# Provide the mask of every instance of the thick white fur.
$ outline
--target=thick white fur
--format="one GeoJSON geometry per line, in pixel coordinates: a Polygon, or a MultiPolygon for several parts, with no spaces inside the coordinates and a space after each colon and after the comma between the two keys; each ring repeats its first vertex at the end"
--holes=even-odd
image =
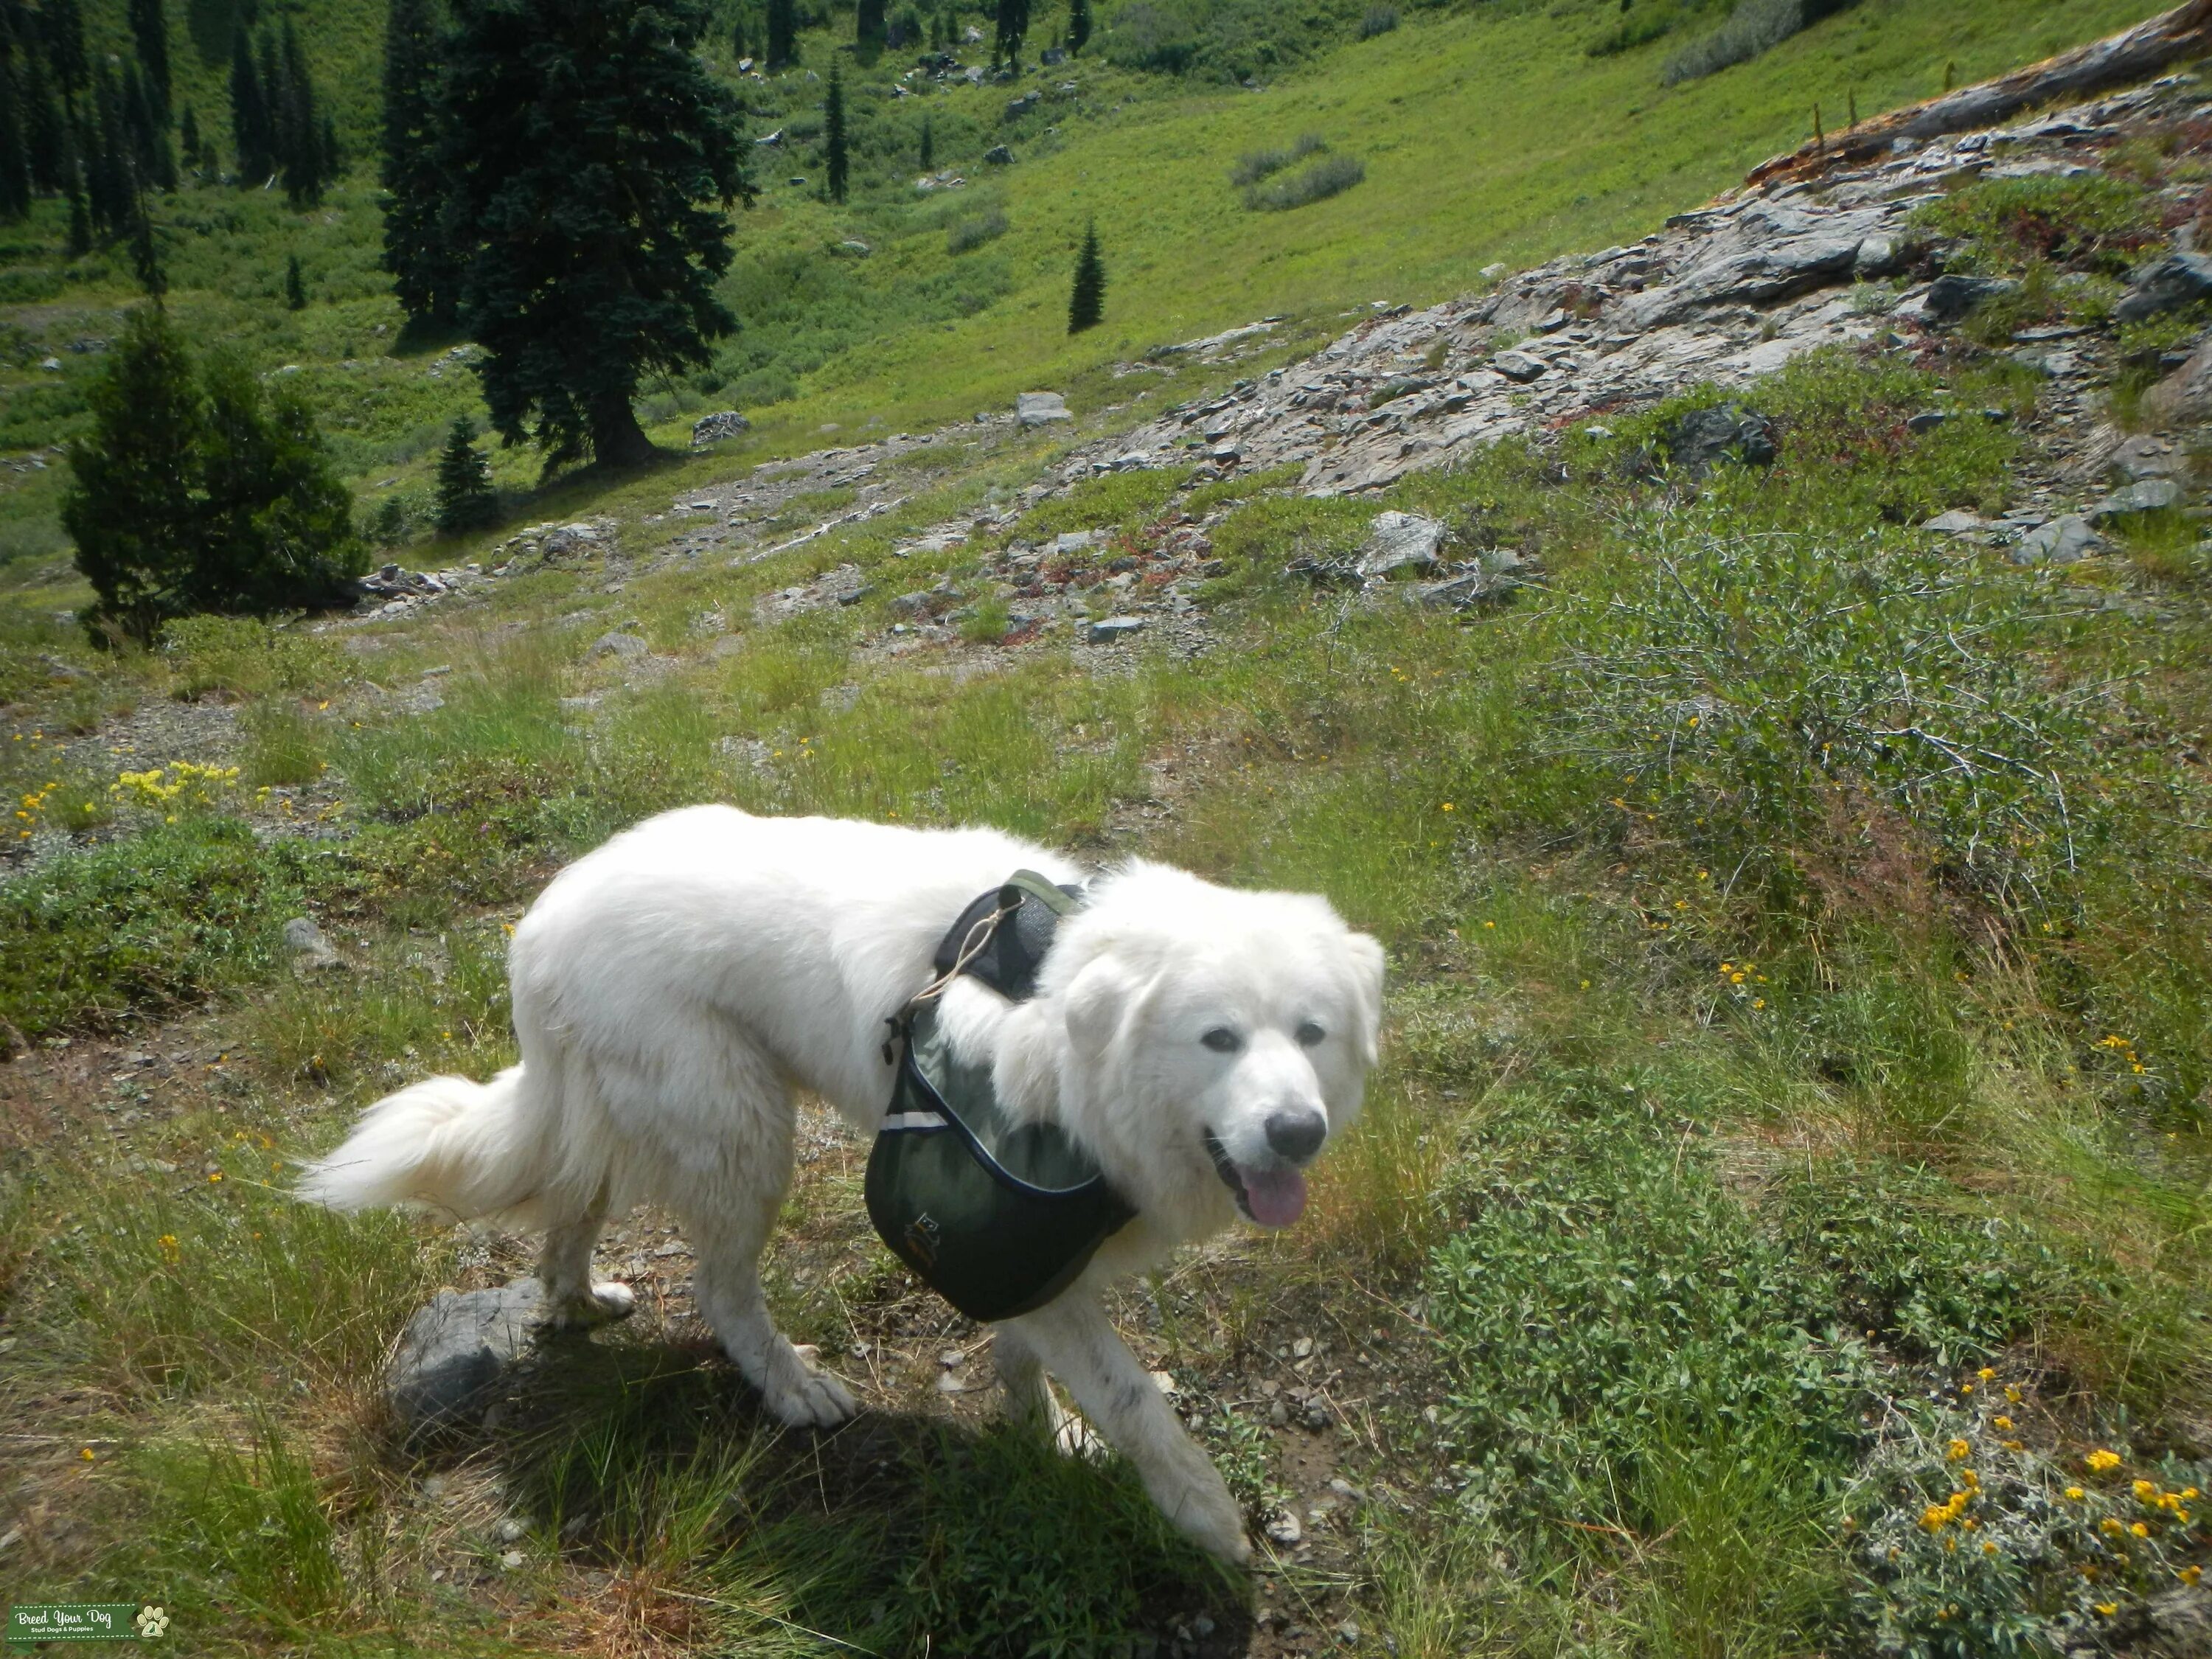
{"type": "MultiPolygon", "coordinates": [[[[1020,867],[1071,882],[1082,873],[1059,854],[993,830],[926,831],[854,821],[769,818],[706,805],[664,814],[617,837],[557,877],[515,930],[509,967],[521,1062],[483,1085],[447,1076],[416,1085],[372,1106],[343,1146],[305,1170],[301,1195],[341,1210],[410,1203],[546,1230],[542,1276],[556,1319],[583,1323],[629,1311],[628,1288],[590,1279],[591,1249],[605,1217],[651,1200],[678,1213],[698,1255],[695,1290],[701,1312],[775,1415],[790,1425],[833,1425],[855,1410],[843,1384],[805,1364],[768,1316],[757,1266],[792,1175],[795,1089],[812,1091],[871,1138],[890,1096],[884,1023],[930,979],[933,948],[964,905],[1020,867]]],[[[1095,882],[1088,905],[1060,926],[1033,1000],[1014,1006],[964,979],[946,990],[942,1018],[957,1048],[992,1060],[1002,1097],[1087,1145],[1139,1218],[1109,1240],[1078,1284],[1045,1309],[997,1327],[998,1370],[1016,1407],[1063,1423],[1042,1372],[1058,1376],[1091,1424],[1132,1460],[1157,1502],[1195,1540],[1232,1561],[1249,1556],[1236,1504],[1103,1315],[1102,1286],[1231,1224],[1237,1207],[1202,1142],[1207,1129],[1243,1170],[1280,1169],[1263,1126],[1272,1110],[1323,1111],[1331,1139],[1353,1121],[1376,1048],[1384,954],[1317,897],[1227,890],[1160,865],[1133,863],[1095,882]],[[1242,1040],[1230,1054],[1200,1041],[1224,1026],[1242,1040]]]]}

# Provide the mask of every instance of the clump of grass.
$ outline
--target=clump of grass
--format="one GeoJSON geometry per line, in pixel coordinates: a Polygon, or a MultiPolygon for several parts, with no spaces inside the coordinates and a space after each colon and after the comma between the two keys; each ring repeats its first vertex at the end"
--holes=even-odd
{"type": "Polygon", "coordinates": [[[1002,210],[993,209],[984,213],[957,221],[946,231],[947,252],[956,256],[985,245],[1006,234],[1009,228],[1008,219],[1002,210]]]}
{"type": "Polygon", "coordinates": [[[1976,181],[1916,210],[1914,222],[1939,235],[1960,239],[1953,263],[1963,269],[1994,275],[2020,274],[2039,261],[2067,270],[2122,276],[2148,249],[2162,243],[2157,195],[2133,181],[2096,172],[2075,178],[2047,174],[1976,181]]]}
{"type": "Polygon", "coordinates": [[[270,697],[256,703],[243,719],[249,741],[244,771],[246,782],[255,787],[303,785],[315,781],[326,769],[321,727],[293,699],[270,697]]]}
{"type": "Polygon", "coordinates": [[[313,853],[295,843],[260,844],[244,823],[224,816],[188,815],[121,842],[64,854],[21,878],[0,885],[0,1006],[25,1037],[74,1028],[111,1029],[139,1014],[173,1009],[222,987],[264,975],[276,957],[281,923],[306,907],[305,895],[318,879],[313,853]]]}
{"type": "Polygon", "coordinates": [[[164,628],[161,647],[171,667],[176,695],[188,698],[218,690],[239,696],[258,696],[278,692],[301,693],[338,678],[337,659],[326,643],[288,627],[256,619],[207,616],[179,619],[164,628]]]}
{"type": "Polygon", "coordinates": [[[1358,29],[1358,38],[1363,40],[1370,40],[1395,30],[1400,25],[1400,14],[1395,6],[1385,4],[1371,4],[1362,16],[1358,29]]]}
{"type": "Polygon", "coordinates": [[[1662,76],[1664,84],[1671,86],[1711,75],[1759,57],[1829,14],[1844,9],[1856,0],[1743,0],[1718,30],[1685,48],[1668,61],[1662,76]]]}
{"type": "Polygon", "coordinates": [[[1250,188],[1244,196],[1245,205],[1251,210],[1274,211],[1292,210],[1337,195],[1362,182],[1365,176],[1364,164],[1357,157],[1334,153],[1322,157],[1298,172],[1250,188]]]}
{"type": "Polygon", "coordinates": [[[994,596],[980,601],[961,622],[959,632],[963,639],[975,644],[997,644],[1003,641],[1012,627],[1009,609],[1004,599],[994,596]]]}
{"type": "Polygon", "coordinates": [[[1243,190],[1316,155],[1327,151],[1328,146],[1319,134],[1309,133],[1299,136],[1290,146],[1246,152],[1240,155],[1229,173],[1231,184],[1243,190]]]}

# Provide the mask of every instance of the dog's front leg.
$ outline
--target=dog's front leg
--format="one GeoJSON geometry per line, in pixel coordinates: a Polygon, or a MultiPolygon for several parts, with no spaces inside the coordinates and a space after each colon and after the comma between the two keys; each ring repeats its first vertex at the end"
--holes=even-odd
{"type": "Polygon", "coordinates": [[[1097,1300],[1073,1292],[1044,1308],[1000,1326],[1066,1387],[1089,1422],[1136,1468],[1148,1493],[1176,1527],[1211,1553],[1234,1565],[1246,1565],[1252,1554],[1239,1509],[1216,1468],[1186,1433],[1153,1380],[1119,1337],[1097,1300]]]}

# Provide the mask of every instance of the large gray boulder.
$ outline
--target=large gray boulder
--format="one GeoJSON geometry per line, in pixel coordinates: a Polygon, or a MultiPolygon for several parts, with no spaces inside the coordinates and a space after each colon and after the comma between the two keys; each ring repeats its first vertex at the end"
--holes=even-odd
{"type": "Polygon", "coordinates": [[[696,450],[743,434],[750,429],[750,421],[740,411],[726,410],[709,414],[700,418],[695,424],[691,436],[691,447],[696,450]]]}
{"type": "Polygon", "coordinates": [[[2018,283],[2009,280],[1953,274],[1938,277],[1929,288],[1923,305],[1923,315],[1940,323],[1955,323],[1990,301],[2016,290],[2018,283]]]}
{"type": "Polygon", "coordinates": [[[2069,514],[2057,518],[2027,534],[2011,555],[2014,563],[2027,566],[2072,564],[2104,549],[2105,541],[2082,516],[2069,514]]]}
{"type": "Polygon", "coordinates": [[[1355,568],[1361,579],[1387,578],[1398,572],[1409,569],[1428,570],[1436,566],[1447,532],[1445,526],[1434,519],[1393,510],[1378,514],[1374,520],[1355,568]]]}
{"type": "Polygon", "coordinates": [[[496,1289],[441,1292],[409,1319],[386,1374],[386,1392],[391,1408],[404,1433],[411,1437],[467,1426],[482,1417],[502,1375],[528,1350],[538,1324],[543,1292],[538,1279],[524,1277],[496,1289]]]}
{"type": "Polygon", "coordinates": [[[2206,340],[2182,365],[2144,393],[2141,406],[2145,416],[2160,426],[2174,427],[2195,423],[2212,416],[2212,339],[2206,340]]]}
{"type": "Polygon", "coordinates": [[[1073,420],[1061,393],[1049,392],[1018,393],[1016,406],[1016,422],[1023,428],[1035,428],[1052,422],[1073,420]]]}
{"type": "Polygon", "coordinates": [[[2138,322],[2212,296],[2212,257],[2178,252],[2140,265],[2130,277],[2130,292],[2114,307],[2113,317],[2121,323],[2138,322]]]}
{"type": "Polygon", "coordinates": [[[1778,455],[1773,427],[1765,417],[1733,404],[1690,412],[1679,419],[1662,435],[1661,442],[1676,474],[1693,482],[1703,481],[1723,459],[1734,459],[1755,467],[1771,465],[1778,455]]]}

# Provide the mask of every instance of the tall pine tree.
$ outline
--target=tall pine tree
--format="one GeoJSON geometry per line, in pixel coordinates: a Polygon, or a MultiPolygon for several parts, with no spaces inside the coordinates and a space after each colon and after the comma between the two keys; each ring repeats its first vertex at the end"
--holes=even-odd
{"type": "Polygon", "coordinates": [[[1090,38],[1092,27],[1092,18],[1090,0],[1070,0],[1070,6],[1067,34],[1068,47],[1072,53],[1079,53],[1090,38]]]}
{"type": "Polygon", "coordinates": [[[28,212],[32,198],[32,180],[15,64],[0,61],[0,219],[18,220],[28,212]]]}
{"type": "Polygon", "coordinates": [[[1106,277],[1094,222],[1088,226],[1075,265],[1071,295],[1068,332],[1072,335],[1097,325],[1102,321],[1106,277]]]}
{"type": "Polygon", "coordinates": [[[40,13],[45,39],[46,64],[67,106],[73,106],[76,95],[87,85],[89,64],[85,41],[82,15],[77,0],[47,0],[40,13]]]}
{"type": "Polygon", "coordinates": [[[887,31],[885,0],[856,0],[856,41],[861,52],[870,54],[880,50],[884,43],[887,31]]]}
{"type": "Polygon", "coordinates": [[[293,20],[288,15],[282,25],[280,54],[273,59],[274,73],[264,75],[270,106],[277,162],[289,200],[297,207],[318,200],[325,174],[323,153],[324,132],[311,74],[293,20]]]}
{"type": "Polygon", "coordinates": [[[455,418],[440,459],[436,479],[436,525],[441,534],[461,534],[496,523],[500,510],[487,458],[475,447],[476,428],[468,416],[455,418]]]}
{"type": "Polygon", "coordinates": [[[68,143],[63,112],[54,96],[39,52],[25,52],[22,81],[24,134],[33,191],[42,194],[59,194],[64,188],[68,143]]]}
{"type": "Polygon", "coordinates": [[[1017,70],[1022,46],[1029,29],[1030,19],[1030,0],[996,0],[994,58],[1017,70]]]}
{"type": "Polygon", "coordinates": [[[796,61],[797,25],[794,0],[767,0],[765,14],[766,54],[768,68],[774,69],[787,66],[796,61]]]}
{"type": "Polygon", "coordinates": [[[390,0],[386,29],[380,179],[384,190],[383,267],[393,276],[396,295],[409,316],[451,324],[458,301],[459,270],[451,243],[440,225],[444,183],[436,153],[434,102],[441,44],[432,0],[390,0]]]}
{"type": "Polygon", "coordinates": [[[713,288],[732,258],[725,209],[741,196],[750,200],[734,95],[708,71],[693,51],[708,17],[704,0],[461,0],[438,100],[439,167],[447,180],[446,231],[466,249],[459,323],[485,349],[477,364],[494,428],[509,443],[532,435],[556,462],[590,453],[605,463],[633,463],[653,453],[631,405],[641,378],[706,363],[708,341],[735,326],[713,288]]]}
{"type": "Polygon", "coordinates": [[[146,76],[153,108],[166,127],[171,106],[171,75],[167,48],[167,30],[163,0],[129,0],[128,16],[138,62],[146,76]]]}
{"type": "Polygon", "coordinates": [[[823,128],[826,170],[826,191],[830,200],[841,204],[846,202],[849,179],[849,159],[845,98],[840,70],[833,57],[826,90],[823,128]]]}
{"type": "Polygon", "coordinates": [[[229,83],[234,148],[237,158],[239,183],[246,187],[257,187],[267,180],[275,169],[274,140],[261,76],[256,65],[245,26],[241,23],[234,32],[229,83]]]}

